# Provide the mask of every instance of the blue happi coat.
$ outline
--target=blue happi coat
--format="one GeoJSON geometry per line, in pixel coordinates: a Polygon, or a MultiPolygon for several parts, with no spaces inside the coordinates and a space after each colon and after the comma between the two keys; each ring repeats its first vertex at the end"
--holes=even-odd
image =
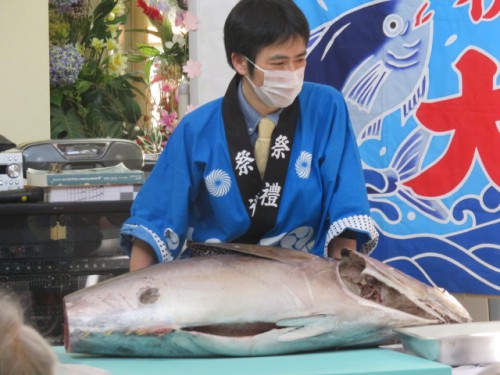
{"type": "Polygon", "coordinates": [[[356,233],[358,246],[365,253],[373,247],[377,234],[370,217],[366,190],[357,147],[344,100],[339,91],[325,85],[306,83],[293,105],[284,109],[272,138],[270,154],[265,176],[261,181],[255,162],[252,148],[237,97],[239,76],[235,76],[225,96],[198,108],[184,117],[169,140],[165,149],[132,205],[131,216],[123,225],[121,231],[123,248],[129,253],[134,238],[140,238],[152,246],[159,261],[169,261],[190,253],[184,245],[187,240],[198,242],[239,242],[278,246],[311,252],[324,257],[328,242],[346,230],[356,233]]]}

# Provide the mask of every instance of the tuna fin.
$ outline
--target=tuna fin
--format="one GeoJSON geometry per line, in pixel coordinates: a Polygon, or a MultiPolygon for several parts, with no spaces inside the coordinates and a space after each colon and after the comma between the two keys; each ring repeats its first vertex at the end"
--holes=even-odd
{"type": "Polygon", "coordinates": [[[382,88],[383,84],[388,78],[391,71],[385,66],[381,60],[377,60],[372,64],[371,57],[368,57],[357,70],[366,69],[360,77],[353,73],[343,88],[342,91],[345,96],[347,101],[351,103],[357,107],[359,111],[363,111],[370,113],[373,105],[382,88]]]}
{"type": "Polygon", "coordinates": [[[293,264],[298,262],[301,263],[305,261],[310,261],[316,259],[324,259],[319,256],[304,252],[288,249],[270,246],[265,246],[250,244],[228,243],[189,243],[187,247],[203,250],[224,250],[232,252],[245,254],[263,258],[271,259],[286,263],[293,264]]]}
{"type": "Polygon", "coordinates": [[[316,315],[297,318],[286,319],[278,321],[276,325],[281,328],[290,328],[283,331],[285,332],[279,335],[279,341],[295,341],[317,336],[332,332],[332,330],[338,329],[339,323],[339,319],[331,315],[319,314],[321,315],[316,315]]]}
{"type": "Polygon", "coordinates": [[[399,177],[398,180],[404,181],[414,177],[415,175],[419,173],[419,167],[425,154],[425,149],[429,143],[430,133],[418,128],[404,140],[402,144],[395,153],[390,165],[395,170],[396,170],[399,177]]]}
{"type": "Polygon", "coordinates": [[[424,75],[421,80],[419,84],[408,98],[406,102],[403,105],[401,115],[402,113],[402,123],[404,123],[416,110],[427,92],[427,75],[424,75]]]}
{"type": "Polygon", "coordinates": [[[368,125],[364,126],[362,130],[358,136],[359,141],[363,141],[367,139],[380,139],[381,132],[382,128],[382,124],[383,120],[382,117],[377,117],[373,122],[368,125]]]}

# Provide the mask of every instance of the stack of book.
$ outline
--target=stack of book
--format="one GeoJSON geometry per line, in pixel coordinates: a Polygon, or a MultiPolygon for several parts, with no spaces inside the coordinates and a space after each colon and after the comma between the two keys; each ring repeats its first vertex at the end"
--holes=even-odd
{"type": "Polygon", "coordinates": [[[26,172],[27,185],[34,187],[43,187],[45,191],[44,202],[78,202],[101,201],[133,200],[144,182],[144,172],[141,170],[132,170],[127,168],[124,164],[121,163],[115,166],[87,169],[65,170],[56,172],[52,171],[45,171],[28,168],[26,172]]]}

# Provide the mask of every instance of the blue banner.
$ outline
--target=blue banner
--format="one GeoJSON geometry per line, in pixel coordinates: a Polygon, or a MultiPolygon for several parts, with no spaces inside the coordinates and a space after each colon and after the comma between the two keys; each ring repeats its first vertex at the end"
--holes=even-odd
{"type": "Polygon", "coordinates": [[[499,86],[500,36],[500,0],[295,0],[308,19],[311,28],[306,73],[306,80],[328,84],[340,90],[345,97],[361,153],[372,214],[381,236],[372,256],[426,283],[444,288],[451,292],[500,295],[500,91],[499,86]]]}

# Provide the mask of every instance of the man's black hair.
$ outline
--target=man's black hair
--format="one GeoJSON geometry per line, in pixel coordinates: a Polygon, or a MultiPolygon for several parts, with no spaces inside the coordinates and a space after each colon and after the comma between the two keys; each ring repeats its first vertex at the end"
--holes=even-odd
{"type": "MultiPolygon", "coordinates": [[[[256,56],[261,49],[273,45],[283,43],[294,38],[302,38],[307,44],[310,34],[310,30],[306,17],[293,0],[240,0],[231,11],[226,20],[224,27],[224,41],[227,60],[232,69],[231,53],[236,53],[242,55],[255,62],[256,56]]],[[[249,68],[253,73],[253,64],[249,68]]]]}

